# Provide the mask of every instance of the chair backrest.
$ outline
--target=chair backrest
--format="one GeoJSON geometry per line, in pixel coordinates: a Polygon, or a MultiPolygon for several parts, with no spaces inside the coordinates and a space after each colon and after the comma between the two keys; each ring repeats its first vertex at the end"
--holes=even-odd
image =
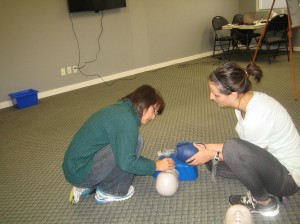
{"type": "Polygon", "coordinates": [[[244,20],[244,15],[242,14],[235,14],[232,21],[232,24],[243,24],[244,20]]]}
{"type": "Polygon", "coordinates": [[[277,15],[270,20],[267,27],[267,32],[270,31],[278,32],[282,31],[286,31],[288,27],[288,15],[286,14],[281,14],[277,15]]]}
{"type": "Polygon", "coordinates": [[[222,30],[222,26],[227,25],[228,23],[228,22],[224,17],[220,16],[215,16],[212,20],[212,24],[213,28],[215,31],[222,30]]]}

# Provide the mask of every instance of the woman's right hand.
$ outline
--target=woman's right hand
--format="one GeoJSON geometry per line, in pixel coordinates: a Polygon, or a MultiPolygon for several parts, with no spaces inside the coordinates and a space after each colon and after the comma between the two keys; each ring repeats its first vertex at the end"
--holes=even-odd
{"type": "Polygon", "coordinates": [[[173,159],[169,158],[165,158],[161,160],[157,160],[156,163],[156,171],[163,171],[173,169],[175,169],[175,161],[173,159]]]}

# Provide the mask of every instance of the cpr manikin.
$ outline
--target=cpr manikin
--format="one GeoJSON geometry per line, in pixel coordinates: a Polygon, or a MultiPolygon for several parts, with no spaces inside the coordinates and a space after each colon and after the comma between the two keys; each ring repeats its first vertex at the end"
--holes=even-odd
{"type": "Polygon", "coordinates": [[[176,193],[176,192],[178,188],[179,178],[179,174],[177,170],[175,169],[171,170],[169,170],[162,172],[161,172],[157,175],[156,182],[156,186],[155,186],[158,193],[163,196],[171,196],[176,193]]]}
{"type": "MultiPolygon", "coordinates": [[[[185,162],[189,158],[199,151],[195,146],[194,146],[192,142],[182,141],[184,142],[179,142],[176,146],[176,150],[168,149],[163,150],[158,152],[158,156],[162,159],[166,157],[172,158],[175,162],[176,169],[164,171],[162,172],[158,171],[153,175],[156,179],[155,187],[158,193],[163,196],[171,196],[176,193],[177,189],[178,189],[179,181],[189,181],[196,180],[198,176],[197,166],[192,166],[185,162]]],[[[202,144],[204,148],[205,146],[201,143],[197,143],[202,144]]]]}

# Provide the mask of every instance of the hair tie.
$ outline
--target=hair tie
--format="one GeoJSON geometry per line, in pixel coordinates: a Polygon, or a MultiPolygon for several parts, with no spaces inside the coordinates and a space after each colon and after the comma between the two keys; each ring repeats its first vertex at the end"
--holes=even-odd
{"type": "Polygon", "coordinates": [[[248,78],[249,76],[249,75],[246,69],[244,69],[244,70],[246,74],[248,78]]]}

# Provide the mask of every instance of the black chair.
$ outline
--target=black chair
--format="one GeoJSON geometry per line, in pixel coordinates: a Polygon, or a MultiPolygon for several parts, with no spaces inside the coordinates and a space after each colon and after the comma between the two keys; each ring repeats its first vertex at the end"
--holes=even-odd
{"type": "MultiPolygon", "coordinates": [[[[256,12],[255,14],[252,12],[247,12],[249,13],[245,13],[244,17],[245,17],[244,21],[247,25],[247,23],[251,23],[255,22],[256,12]]],[[[251,34],[251,40],[254,39],[255,39],[256,43],[260,42],[259,41],[259,37],[260,39],[261,34],[253,31],[251,34]]]]}
{"type": "MultiPolygon", "coordinates": [[[[257,33],[252,30],[239,30],[240,34],[242,37],[242,38],[240,37],[242,44],[249,46],[249,45],[252,40],[252,39],[256,39],[255,40],[257,44],[261,35],[260,33],[257,33]],[[247,40],[247,35],[248,35],[248,39],[247,40]],[[245,36],[246,38],[244,38],[245,36]]],[[[235,14],[232,21],[232,24],[237,24],[241,25],[244,24],[244,16],[245,15],[237,13],[239,14],[235,14]]]]}
{"type": "Polygon", "coordinates": [[[252,35],[252,38],[254,38],[256,42],[257,43],[258,43],[261,35],[261,33],[256,33],[255,31],[252,35]]]}
{"type": "Polygon", "coordinates": [[[228,24],[228,22],[224,17],[220,16],[215,16],[212,20],[212,25],[214,30],[215,36],[214,41],[213,58],[214,56],[216,51],[222,51],[222,56],[223,54],[226,60],[229,53],[229,58],[230,60],[230,56],[231,50],[233,50],[235,47],[234,42],[235,44],[235,37],[230,34],[229,30],[222,30],[222,26],[223,26],[228,24]],[[229,48],[231,48],[232,45],[232,49],[229,48]]]}
{"type": "MultiPolygon", "coordinates": [[[[237,43],[234,44],[238,46],[239,42],[238,44],[239,41],[242,45],[247,46],[250,44],[249,40],[251,41],[252,34],[249,35],[249,31],[247,30],[245,30],[233,29],[231,35],[235,36],[237,43]]],[[[244,25],[244,16],[245,15],[237,13],[239,14],[235,14],[232,20],[232,24],[244,25]]]]}
{"type": "Polygon", "coordinates": [[[237,13],[239,14],[235,14],[232,20],[232,24],[239,24],[240,25],[244,23],[244,16],[245,15],[241,14],[237,13]]]}
{"type": "Polygon", "coordinates": [[[287,33],[288,31],[288,15],[286,14],[279,14],[271,19],[268,24],[267,27],[265,34],[262,40],[261,47],[265,45],[267,50],[268,56],[269,64],[271,64],[271,54],[273,50],[275,51],[274,55],[274,59],[276,58],[277,54],[280,49],[284,49],[286,52],[289,61],[288,37],[287,33]],[[275,46],[275,48],[271,49],[272,46],[275,46]],[[283,47],[281,46],[284,45],[283,47]]]}

